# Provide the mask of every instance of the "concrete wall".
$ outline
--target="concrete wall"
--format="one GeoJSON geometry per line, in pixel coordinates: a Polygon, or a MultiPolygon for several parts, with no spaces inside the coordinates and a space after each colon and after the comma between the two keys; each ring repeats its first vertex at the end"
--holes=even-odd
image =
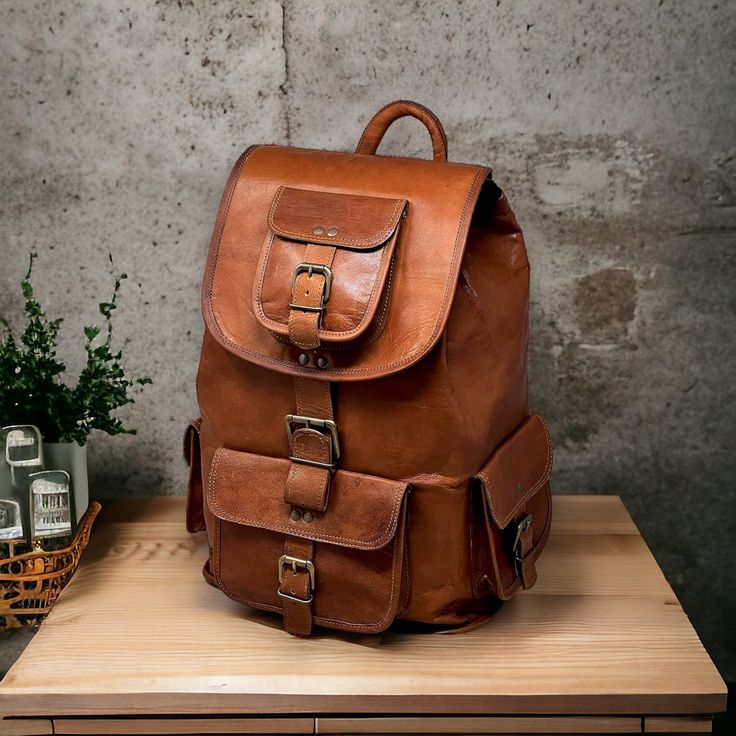
{"type": "MultiPolygon", "coordinates": [[[[184,491],[179,439],[185,418],[196,414],[194,379],[202,328],[197,293],[217,205],[230,166],[243,147],[257,141],[343,149],[352,148],[370,114],[388,100],[403,97],[420,100],[438,112],[448,131],[451,159],[490,163],[520,217],[527,237],[533,273],[531,405],[549,419],[556,448],[556,491],[621,493],[718,663],[729,677],[736,677],[734,577],[728,561],[736,554],[734,432],[736,140],[736,14],[734,4],[637,0],[565,3],[535,2],[247,2],[25,0],[0,4],[0,150],[3,159],[0,204],[0,314],[17,321],[20,306],[16,286],[31,248],[40,252],[36,284],[50,313],[65,315],[62,351],[72,368],[80,366],[80,327],[94,318],[96,301],[110,286],[108,251],[131,277],[124,287],[115,331],[131,372],[148,372],[156,382],[125,415],[139,431],[137,438],[95,436],[90,443],[92,483],[98,497],[184,491]]],[[[426,157],[429,142],[418,124],[406,121],[392,130],[384,150],[426,157]]]]}

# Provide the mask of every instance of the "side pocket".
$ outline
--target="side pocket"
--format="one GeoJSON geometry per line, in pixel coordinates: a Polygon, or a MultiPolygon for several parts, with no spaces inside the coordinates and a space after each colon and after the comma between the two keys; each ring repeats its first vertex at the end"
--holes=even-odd
{"type": "Polygon", "coordinates": [[[531,588],[536,581],[536,561],[541,553],[548,537],[551,520],[551,498],[549,481],[552,465],[552,452],[547,428],[540,415],[532,415],[519,426],[495,451],[473,480],[471,512],[472,572],[473,592],[478,599],[491,594],[502,600],[508,599],[520,588],[531,588]]]}
{"type": "Polygon", "coordinates": [[[189,467],[189,473],[187,491],[186,518],[186,527],[188,532],[193,533],[205,530],[205,524],[203,504],[203,493],[200,440],[199,432],[202,420],[198,418],[189,424],[184,435],[183,447],[184,457],[189,467]]]}

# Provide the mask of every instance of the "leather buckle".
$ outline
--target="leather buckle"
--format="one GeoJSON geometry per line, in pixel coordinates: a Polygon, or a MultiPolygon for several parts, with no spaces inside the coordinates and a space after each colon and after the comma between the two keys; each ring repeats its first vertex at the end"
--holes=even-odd
{"type": "Polygon", "coordinates": [[[332,270],[327,265],[302,262],[296,265],[293,273],[292,284],[292,294],[293,294],[298,276],[302,273],[307,273],[310,279],[314,273],[324,276],[324,286],[320,306],[309,306],[297,304],[292,302],[289,304],[290,308],[311,312],[323,312],[325,308],[325,304],[329,301],[333,277],[332,270]]]}
{"type": "Polygon", "coordinates": [[[285,422],[288,440],[291,449],[292,443],[292,438],[296,427],[302,426],[308,429],[317,429],[323,431],[324,434],[330,438],[330,459],[329,463],[321,462],[298,457],[291,453],[289,457],[293,462],[331,469],[335,467],[340,457],[340,447],[337,426],[335,422],[331,420],[291,414],[285,415],[285,422]]]}
{"type": "Polygon", "coordinates": [[[295,575],[300,569],[307,572],[309,579],[309,584],[308,589],[309,593],[309,597],[304,599],[282,592],[280,589],[277,591],[279,596],[299,603],[307,604],[312,602],[313,598],[313,592],[316,588],[316,578],[314,565],[311,561],[284,554],[279,559],[279,583],[283,585],[285,574],[285,569],[290,566],[295,575]]]}

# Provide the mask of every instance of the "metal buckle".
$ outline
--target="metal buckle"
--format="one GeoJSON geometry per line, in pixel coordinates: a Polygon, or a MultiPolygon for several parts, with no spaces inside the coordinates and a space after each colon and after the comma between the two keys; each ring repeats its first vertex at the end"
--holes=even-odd
{"type": "Polygon", "coordinates": [[[288,457],[294,462],[325,468],[334,468],[340,457],[340,447],[337,426],[335,422],[331,420],[291,414],[285,415],[285,422],[288,440],[291,448],[293,432],[296,426],[303,426],[307,428],[316,428],[320,430],[326,430],[325,434],[330,437],[330,462],[326,463],[297,457],[292,454],[288,457]]]}
{"type": "Polygon", "coordinates": [[[292,281],[292,292],[293,294],[297,278],[302,273],[307,273],[310,279],[314,273],[324,276],[324,287],[320,305],[318,306],[308,306],[291,303],[288,305],[292,308],[312,312],[320,312],[324,311],[324,305],[329,301],[333,277],[332,270],[326,265],[301,262],[295,266],[292,281]]]}
{"type": "Polygon", "coordinates": [[[284,580],[285,567],[290,566],[295,574],[301,569],[305,570],[309,577],[309,597],[304,599],[282,592],[279,588],[278,592],[278,596],[301,603],[311,603],[313,599],[313,592],[316,588],[316,580],[314,564],[310,561],[284,554],[279,559],[279,583],[282,584],[284,580]]]}
{"type": "Polygon", "coordinates": [[[534,547],[524,556],[519,556],[519,549],[521,541],[521,535],[532,525],[533,519],[532,514],[526,514],[519,522],[517,526],[513,547],[513,553],[517,574],[519,574],[519,566],[523,563],[534,553],[535,549],[534,547]]]}

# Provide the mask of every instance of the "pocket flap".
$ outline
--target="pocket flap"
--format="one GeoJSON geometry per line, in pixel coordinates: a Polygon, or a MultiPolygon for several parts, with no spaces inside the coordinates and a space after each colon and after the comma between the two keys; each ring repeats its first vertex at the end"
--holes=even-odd
{"type": "Polygon", "coordinates": [[[344,470],[335,471],[331,480],[327,509],[324,513],[314,513],[313,521],[293,520],[290,515],[293,508],[284,501],[284,491],[291,464],[289,460],[220,448],[215,452],[208,479],[207,500],[209,508],[218,518],[235,523],[350,548],[368,550],[381,548],[390,542],[395,535],[402,503],[408,484],[344,470]]]}
{"type": "Polygon", "coordinates": [[[475,477],[482,484],[493,520],[503,530],[528,502],[549,481],[552,465],[552,453],[548,430],[541,416],[533,414],[511,435],[500,445],[482,469],[475,477]]]}
{"type": "Polygon", "coordinates": [[[400,229],[400,219],[407,205],[406,200],[299,189],[282,186],[276,192],[268,215],[269,231],[262,247],[253,292],[253,311],[261,326],[280,338],[289,338],[291,306],[298,269],[307,267],[306,254],[309,247],[335,246],[336,250],[328,266],[329,277],[318,275],[318,280],[325,279],[326,283],[318,330],[319,341],[330,343],[345,343],[359,339],[373,339],[383,327],[391,281],[392,265],[400,229]]]}
{"type": "Polygon", "coordinates": [[[279,236],[300,241],[362,250],[376,247],[387,241],[396,227],[407,204],[407,200],[309,190],[280,186],[276,193],[268,216],[269,228],[279,236]]]}

